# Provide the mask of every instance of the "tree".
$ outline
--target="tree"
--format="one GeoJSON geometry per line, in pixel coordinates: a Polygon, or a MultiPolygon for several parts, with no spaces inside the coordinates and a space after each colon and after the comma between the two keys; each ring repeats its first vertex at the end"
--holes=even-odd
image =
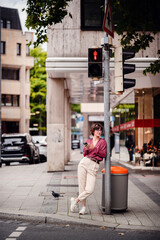
{"type": "MultiPolygon", "coordinates": [[[[149,47],[150,43],[154,41],[154,34],[158,31],[160,31],[160,24],[159,26],[160,18],[160,0],[151,1],[153,0],[129,0],[131,1],[125,0],[111,0],[111,5],[114,25],[114,29],[118,34],[122,36],[121,41],[121,45],[125,48],[134,50],[136,53],[140,50],[144,50],[149,47]]],[[[153,63],[146,69],[145,69],[143,73],[146,74],[150,72],[155,75],[155,74],[160,72],[160,51],[158,51],[157,55],[159,59],[153,63]]]]}
{"type": "MultiPolygon", "coordinates": [[[[25,24],[28,29],[30,28],[35,30],[36,32],[37,39],[34,43],[34,47],[36,47],[40,44],[47,42],[47,28],[49,25],[56,24],[62,22],[63,18],[68,14],[67,8],[68,4],[71,0],[27,0],[27,7],[22,11],[26,10],[27,16],[26,24],[25,24]]],[[[69,12],[69,16],[71,17],[71,15],[69,12]]]]}
{"type": "Polygon", "coordinates": [[[30,72],[31,92],[30,98],[31,116],[30,124],[33,128],[33,124],[37,124],[39,130],[41,134],[46,134],[46,79],[47,77],[45,67],[46,55],[47,57],[47,53],[42,51],[41,47],[38,47],[31,50],[30,53],[31,56],[34,57],[34,66],[31,70],[30,72]]]}
{"type": "Polygon", "coordinates": [[[74,112],[81,113],[81,105],[79,104],[71,104],[71,111],[74,112]]]}

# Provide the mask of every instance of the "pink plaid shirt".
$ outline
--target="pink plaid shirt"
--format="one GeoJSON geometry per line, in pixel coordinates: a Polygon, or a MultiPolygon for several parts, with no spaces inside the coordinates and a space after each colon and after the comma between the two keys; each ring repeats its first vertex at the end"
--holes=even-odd
{"type": "MultiPolygon", "coordinates": [[[[99,161],[103,161],[103,158],[105,158],[107,151],[107,145],[105,140],[101,138],[99,140],[93,149],[86,150],[84,147],[83,154],[84,156],[89,158],[93,158],[99,161]]],[[[86,142],[89,144],[92,144],[93,143],[93,139],[88,139],[86,142]]]]}

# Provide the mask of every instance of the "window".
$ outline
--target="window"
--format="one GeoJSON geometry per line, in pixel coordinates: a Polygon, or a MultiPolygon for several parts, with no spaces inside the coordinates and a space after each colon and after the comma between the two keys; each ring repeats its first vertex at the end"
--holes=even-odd
{"type": "Polygon", "coordinates": [[[2,144],[14,144],[15,142],[22,143],[26,143],[26,138],[24,137],[18,137],[14,136],[16,137],[2,137],[2,144]]]}
{"type": "Polygon", "coordinates": [[[12,69],[6,68],[2,68],[2,79],[11,80],[19,80],[19,69],[12,69]]]}
{"type": "Polygon", "coordinates": [[[5,106],[5,95],[3,94],[1,98],[1,106],[5,106]]]}
{"type": "Polygon", "coordinates": [[[11,22],[12,21],[8,20],[6,22],[6,27],[7,29],[11,29],[11,22]]]}
{"type": "Polygon", "coordinates": [[[30,50],[28,45],[26,45],[26,56],[30,56],[30,50]]]}
{"type": "Polygon", "coordinates": [[[3,41],[1,41],[1,54],[5,54],[5,50],[6,46],[5,48],[5,42],[3,41]]]}
{"type": "Polygon", "coordinates": [[[10,29],[12,28],[12,22],[9,20],[1,19],[1,28],[5,28],[10,29]]]}
{"type": "Polygon", "coordinates": [[[19,105],[19,95],[12,95],[12,103],[13,105],[11,106],[18,107],[19,105]]]}
{"type": "Polygon", "coordinates": [[[89,30],[102,31],[103,21],[104,15],[103,8],[104,4],[104,0],[81,0],[81,29],[84,30],[89,30]]]}
{"type": "Polygon", "coordinates": [[[2,94],[2,98],[1,105],[4,106],[9,106],[18,107],[19,105],[19,95],[12,95],[2,94]]]}
{"type": "Polygon", "coordinates": [[[16,122],[6,121],[2,121],[2,133],[18,133],[19,131],[19,122],[14,121],[16,122]]]}
{"type": "Polygon", "coordinates": [[[17,43],[17,55],[20,56],[21,54],[21,44],[19,43],[17,43]]]}
{"type": "Polygon", "coordinates": [[[12,106],[12,99],[11,95],[6,95],[5,98],[5,106],[12,106]]]}

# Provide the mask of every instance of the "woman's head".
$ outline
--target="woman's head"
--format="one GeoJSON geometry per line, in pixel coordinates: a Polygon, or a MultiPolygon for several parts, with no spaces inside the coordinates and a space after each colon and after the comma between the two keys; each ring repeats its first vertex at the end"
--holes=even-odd
{"type": "Polygon", "coordinates": [[[99,123],[94,123],[93,125],[92,123],[91,130],[90,131],[93,136],[94,136],[95,131],[102,133],[103,131],[103,126],[99,123]]]}

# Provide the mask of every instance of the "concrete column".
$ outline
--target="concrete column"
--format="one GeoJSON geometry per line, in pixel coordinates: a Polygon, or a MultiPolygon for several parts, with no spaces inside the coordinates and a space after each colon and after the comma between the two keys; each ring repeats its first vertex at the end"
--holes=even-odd
{"type": "Polygon", "coordinates": [[[47,168],[49,172],[56,171],[64,171],[64,152],[65,136],[64,131],[65,133],[64,114],[64,79],[52,79],[48,77],[47,80],[47,143],[48,141],[47,150],[47,168]]]}
{"type": "MultiPolygon", "coordinates": [[[[147,119],[151,119],[155,118],[153,116],[153,100],[152,93],[149,93],[145,95],[144,98],[144,118],[147,119]]],[[[145,128],[144,131],[144,139],[145,143],[148,143],[151,139],[152,138],[153,138],[152,128],[145,128]]]]}
{"type": "Polygon", "coordinates": [[[20,97],[20,121],[19,132],[21,133],[25,133],[26,129],[25,128],[25,67],[23,64],[20,69],[20,88],[21,92],[20,97]]]}
{"type": "Polygon", "coordinates": [[[64,93],[64,114],[65,120],[64,118],[65,124],[64,126],[65,130],[65,137],[64,152],[64,163],[67,164],[68,162],[68,153],[67,155],[68,148],[68,140],[69,142],[68,135],[67,127],[68,123],[68,99],[67,94],[68,96],[68,90],[65,90],[64,93]]]}
{"type": "MultiPolygon", "coordinates": [[[[144,117],[144,104],[143,100],[144,102],[143,95],[142,97],[138,97],[138,119],[143,119],[144,117]]],[[[141,149],[143,145],[144,141],[144,129],[142,128],[138,128],[138,148],[141,149]]]]}
{"type": "Polygon", "coordinates": [[[68,99],[67,104],[68,112],[67,110],[68,116],[67,125],[67,129],[68,143],[67,148],[68,146],[67,153],[67,160],[70,161],[71,155],[71,108],[69,98],[68,99]]]}

